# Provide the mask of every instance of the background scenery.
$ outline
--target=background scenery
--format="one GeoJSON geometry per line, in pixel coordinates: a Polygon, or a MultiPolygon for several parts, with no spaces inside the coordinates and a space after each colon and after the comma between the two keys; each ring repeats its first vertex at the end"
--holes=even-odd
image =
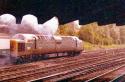
{"type": "Polygon", "coordinates": [[[63,24],[65,25],[60,25],[58,32],[58,34],[65,35],[73,35],[77,36],[84,41],[84,48],[87,49],[91,49],[106,48],[122,47],[125,45],[123,45],[125,42],[125,27],[124,25],[120,26],[115,25],[117,24],[113,24],[101,25],[101,26],[97,24],[99,23],[95,22],[89,24],[83,25],[79,25],[75,23],[75,25],[72,21],[71,23],[63,24]]]}

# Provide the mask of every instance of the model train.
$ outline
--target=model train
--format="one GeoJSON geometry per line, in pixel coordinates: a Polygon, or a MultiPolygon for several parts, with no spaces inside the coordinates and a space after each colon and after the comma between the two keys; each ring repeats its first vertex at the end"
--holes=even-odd
{"type": "Polygon", "coordinates": [[[83,49],[82,48],[82,39],[81,41],[78,37],[72,36],[52,36],[36,34],[23,34],[19,33],[21,34],[17,34],[13,36],[13,37],[9,39],[5,38],[0,38],[0,42],[1,44],[0,49],[0,53],[1,57],[4,56],[5,56],[9,57],[12,62],[15,63],[24,62],[25,60],[25,62],[29,60],[32,61],[32,60],[45,59],[55,57],[69,56],[73,56],[80,53],[83,49]],[[59,53],[63,53],[64,54],[59,54],[59,53]],[[55,54],[52,54],[53,53],[55,54]]]}

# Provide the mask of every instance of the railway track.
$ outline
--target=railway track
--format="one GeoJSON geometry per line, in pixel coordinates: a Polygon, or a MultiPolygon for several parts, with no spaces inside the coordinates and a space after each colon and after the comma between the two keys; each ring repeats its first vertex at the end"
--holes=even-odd
{"type": "MultiPolygon", "coordinates": [[[[45,68],[40,68],[36,69],[32,68],[33,69],[28,69],[28,71],[25,70],[20,71],[22,70],[18,71],[16,71],[8,73],[6,73],[1,76],[0,77],[6,76],[6,78],[8,78],[10,74],[11,77],[16,76],[18,75],[12,75],[15,74],[15,73],[19,75],[21,74],[25,72],[26,71],[26,73],[24,74],[26,74],[33,71],[34,70],[41,70],[39,69],[44,70],[50,69],[48,70],[53,69],[51,70],[55,69],[59,69],[57,67],[61,65],[59,64],[60,65],[56,64],[58,65],[53,66],[50,68],[51,67],[45,68]],[[19,74],[19,73],[20,73],[20,74],[19,74]]],[[[85,59],[81,59],[77,61],[73,61],[66,63],[61,64],[64,68],[64,65],[68,65],[67,66],[70,64],[74,65],[74,63],[78,62],[79,64],[80,61],[84,61],[82,62],[84,64],[93,62],[99,60],[100,60],[101,62],[102,58],[95,57],[95,59],[87,61],[85,61],[83,60],[85,59]]],[[[0,79],[2,79],[1,77],[0,79]]],[[[106,55],[106,57],[107,57],[107,56],[106,55]]],[[[108,57],[109,57],[109,56],[108,55],[108,57]]],[[[103,58],[104,58],[104,57],[103,56],[103,58]]],[[[5,80],[5,77],[4,78],[5,80]]]]}
{"type": "MultiPolygon", "coordinates": [[[[67,80],[67,78],[71,80],[73,78],[77,76],[82,75],[83,76],[91,73],[94,72],[101,70],[108,69],[106,68],[111,68],[111,66],[114,67],[117,65],[123,65],[124,64],[125,66],[125,61],[124,63],[125,59],[125,58],[123,59],[122,59],[115,61],[112,62],[112,61],[103,62],[99,63],[84,67],[84,66],[79,67],[75,69],[70,70],[63,72],[52,75],[45,77],[44,77],[40,79],[35,81],[41,81],[39,80],[45,81],[54,82],[58,81],[62,81],[62,82],[67,80]]],[[[76,82],[78,82],[77,80],[76,82]]]]}
{"type": "MultiPolygon", "coordinates": [[[[97,61],[97,59],[93,60],[95,59],[88,61],[88,64],[90,65],[87,65],[87,62],[83,61],[85,62],[81,61],[83,62],[77,61],[77,64],[76,61],[72,61],[72,64],[71,62],[67,64],[66,62],[66,64],[62,64],[58,66],[53,67],[53,66],[50,68],[46,68],[46,71],[45,68],[34,69],[21,72],[21,71],[16,73],[12,73],[5,75],[0,76],[2,81],[3,79],[4,81],[10,79],[8,78],[12,78],[9,80],[13,81],[17,80],[15,81],[20,81],[20,79],[26,81],[24,80],[30,80],[31,79],[31,80],[36,78],[37,77],[33,78],[30,78],[28,79],[28,77],[33,76],[31,77],[39,75],[39,73],[42,74],[40,73],[44,74],[42,76],[44,77],[48,75],[56,74],[63,73],[60,71],[64,71],[63,72],[68,70],[71,71],[73,66],[74,68],[78,69],[76,68],[81,66],[85,67],[87,70],[86,66],[90,66],[93,65],[97,64],[97,62],[94,63],[96,64],[89,64],[92,63],[95,61],[97,61]],[[22,74],[24,75],[19,75],[22,74]],[[53,70],[53,74],[52,72],[53,70]],[[58,69],[60,70],[57,70],[58,69]],[[35,75],[36,74],[38,75],[35,75]]],[[[99,61],[98,59],[98,62],[99,64],[102,59],[101,57],[99,61]]],[[[109,59],[111,61],[115,59],[118,59],[116,58],[112,58],[114,59],[109,59]]],[[[121,56],[122,59],[124,57],[122,56],[121,56]]],[[[121,57],[120,56],[119,54],[118,57],[121,57]]],[[[107,58],[108,59],[108,57],[104,58],[106,59],[107,58]]],[[[105,60],[101,61],[104,62],[104,61],[105,60]]],[[[99,58],[98,56],[97,58],[99,58]]],[[[106,61],[108,62],[110,61],[106,61]]]]}
{"type": "MultiPolygon", "coordinates": [[[[42,76],[45,77],[48,75],[48,76],[51,75],[62,73],[65,71],[69,70],[71,72],[73,66],[76,70],[78,68],[76,67],[81,67],[81,65],[85,67],[88,66],[89,66],[95,63],[96,64],[102,61],[102,62],[105,61],[101,59],[111,59],[114,55],[119,57],[125,54],[124,49],[122,50],[123,49],[118,49],[116,50],[118,51],[114,53],[114,51],[113,50],[109,51],[111,50],[107,51],[104,50],[100,51],[91,52],[85,53],[87,52],[81,53],[85,55],[83,55],[75,57],[66,58],[59,60],[61,59],[57,60],[59,59],[52,61],[54,62],[58,62],[58,64],[51,66],[45,67],[47,68],[39,67],[38,65],[34,64],[33,65],[31,64],[18,65],[14,67],[12,66],[11,68],[11,65],[9,69],[9,67],[3,68],[2,69],[4,70],[0,70],[1,75],[0,76],[0,80],[3,81],[20,81],[20,79],[24,81],[32,80],[37,78],[41,76],[38,76],[40,74],[38,73],[43,73],[43,75],[42,76]],[[29,76],[34,76],[36,74],[37,77],[32,77],[28,79],[29,76]],[[91,56],[86,55],[88,54],[91,54],[91,56]],[[50,71],[51,74],[47,73],[50,71]],[[122,52],[118,54],[118,53],[117,52],[118,52],[122,52]],[[93,57],[93,56],[97,56],[98,57],[93,57]],[[57,70],[57,69],[61,69],[62,70],[57,70]],[[84,58],[85,56],[86,58],[85,60],[84,58]],[[62,62],[66,61],[65,62],[65,63],[62,62]],[[25,71],[24,69],[25,67],[25,71]],[[83,60],[82,58],[83,57],[83,60]],[[92,58],[89,58],[90,57],[92,58]]],[[[53,60],[49,61],[49,62],[53,62],[51,61],[53,60]]]]}
{"type": "MultiPolygon", "coordinates": [[[[86,59],[93,57],[92,58],[94,57],[97,56],[98,58],[99,56],[108,55],[108,54],[116,55],[118,52],[114,52],[114,49],[111,49],[111,50],[108,49],[108,50],[94,50],[94,51],[86,51],[86,52],[82,52],[80,56],[75,56],[75,57],[61,57],[61,58],[57,58],[57,59],[51,59],[51,60],[43,61],[43,63],[56,63],[57,64],[57,63],[61,63],[65,61],[65,62],[68,62],[76,59],[76,60],[82,58],[82,57],[86,59]],[[115,53],[115,54],[114,54],[115,53]]],[[[122,50],[121,52],[125,52],[122,49],[115,49],[116,50],[119,51],[119,50],[122,50]]]]}
{"type": "Polygon", "coordinates": [[[125,75],[125,70],[124,72],[125,68],[125,64],[120,66],[119,66],[102,74],[94,78],[87,80],[87,82],[123,82],[121,81],[116,81],[117,79],[124,75],[125,75]]]}
{"type": "MultiPolygon", "coordinates": [[[[104,49],[103,52],[101,51],[101,53],[100,52],[97,52],[95,53],[95,51],[93,53],[92,52],[90,52],[91,54],[94,54],[94,55],[92,55],[92,58],[89,57],[85,58],[87,55],[81,55],[81,56],[77,56],[77,57],[70,57],[70,58],[66,58],[65,56],[64,58],[60,58],[55,60],[55,59],[52,59],[52,60],[42,61],[44,63],[47,64],[47,63],[52,63],[52,62],[58,64],[64,63],[64,60],[65,62],[69,62],[70,61],[70,62],[75,60],[79,60],[79,58],[80,58],[82,57],[85,58],[85,60],[92,60],[92,58],[102,57],[101,56],[104,57],[105,53],[104,49]],[[96,54],[96,57],[95,57],[95,54],[96,54]],[[97,54],[99,54],[98,56],[97,54]]],[[[38,66],[39,64],[41,64],[41,62],[37,62],[38,63],[38,65],[33,63],[29,63],[29,64],[22,64],[22,65],[12,65],[13,66],[3,67],[3,68],[0,68],[0,73],[2,74],[2,73],[9,73],[9,72],[18,71],[18,70],[20,71],[20,70],[23,70],[25,68],[26,69],[26,68],[33,68],[36,67],[36,66],[39,67],[39,66],[38,66]]],[[[88,52],[89,53],[89,52],[88,52]]],[[[89,54],[90,55],[90,54],[89,54]]],[[[108,55],[108,54],[107,55],[108,55]]],[[[54,65],[55,65],[55,64],[54,65]]],[[[51,65],[52,66],[52,65],[51,65]]]]}
{"type": "Polygon", "coordinates": [[[123,75],[122,75],[112,80],[112,82],[125,82],[125,74],[123,75]]]}
{"type": "MultiPolygon", "coordinates": [[[[81,82],[81,81],[88,82],[90,81],[90,82],[109,82],[109,81],[106,81],[102,79],[100,81],[98,80],[95,81],[93,79],[95,79],[99,77],[102,75],[107,73],[113,71],[114,69],[117,69],[117,68],[121,67],[121,65],[119,66],[119,65],[116,65],[116,66],[110,67],[111,68],[103,69],[103,70],[98,70],[98,71],[93,72],[87,75],[82,76],[82,75],[79,75],[79,76],[74,77],[72,80],[73,82],[81,82]],[[101,81],[102,80],[102,81],[101,81]]],[[[124,64],[122,66],[124,66],[124,64]]]]}
{"type": "MultiPolygon", "coordinates": [[[[113,82],[111,81],[116,82],[123,82],[121,81],[114,81],[118,79],[116,78],[119,78],[123,76],[121,75],[125,75],[124,69],[125,71],[125,65],[120,66],[122,65],[119,66],[112,67],[105,69],[96,71],[96,72],[88,74],[89,75],[82,76],[78,76],[73,78],[74,81],[72,82],[78,82],[76,81],[81,82],[81,81],[90,82],[108,82],[110,81],[113,82]]],[[[122,51],[124,51],[123,49],[122,51]]]]}

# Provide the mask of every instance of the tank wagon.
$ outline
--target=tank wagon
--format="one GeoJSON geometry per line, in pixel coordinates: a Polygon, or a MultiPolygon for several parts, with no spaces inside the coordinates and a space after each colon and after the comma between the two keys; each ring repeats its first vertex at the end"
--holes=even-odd
{"type": "Polygon", "coordinates": [[[10,58],[12,62],[20,63],[21,62],[25,62],[29,60],[31,61],[34,60],[45,59],[55,57],[70,56],[74,56],[78,54],[83,50],[82,47],[82,41],[78,38],[74,36],[50,36],[34,34],[17,34],[13,36],[8,42],[10,41],[11,42],[5,45],[9,45],[10,43],[10,58]],[[58,54],[61,53],[63,54],[58,54]]]}

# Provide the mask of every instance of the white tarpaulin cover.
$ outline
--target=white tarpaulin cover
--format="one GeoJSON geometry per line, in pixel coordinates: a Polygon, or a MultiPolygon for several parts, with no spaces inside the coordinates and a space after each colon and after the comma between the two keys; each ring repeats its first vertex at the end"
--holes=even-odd
{"type": "Polygon", "coordinates": [[[38,31],[38,21],[36,16],[29,14],[28,15],[24,15],[21,22],[21,28],[23,29],[19,29],[26,32],[27,32],[27,33],[31,31],[38,31]]]}
{"type": "Polygon", "coordinates": [[[8,25],[12,24],[16,24],[16,19],[13,15],[9,14],[4,14],[0,16],[0,24],[7,24],[8,25]]]}
{"type": "Polygon", "coordinates": [[[21,24],[16,24],[16,19],[13,15],[9,14],[4,14],[0,16],[0,24],[7,25],[8,30],[9,30],[8,34],[14,34],[21,33],[25,33],[38,34],[47,35],[51,36],[57,32],[58,26],[59,25],[58,18],[56,17],[54,17],[42,24],[38,24],[38,21],[36,16],[29,14],[23,16],[22,19],[21,24]]]}
{"type": "Polygon", "coordinates": [[[59,22],[58,23],[58,18],[56,17],[54,17],[52,18],[46,22],[42,24],[39,24],[38,28],[39,28],[38,32],[41,34],[46,35],[52,35],[56,33],[58,28],[59,22]]]}
{"type": "Polygon", "coordinates": [[[74,20],[76,21],[73,21],[65,24],[69,25],[69,27],[71,27],[75,28],[80,29],[81,26],[79,24],[79,20],[74,20]]]}

